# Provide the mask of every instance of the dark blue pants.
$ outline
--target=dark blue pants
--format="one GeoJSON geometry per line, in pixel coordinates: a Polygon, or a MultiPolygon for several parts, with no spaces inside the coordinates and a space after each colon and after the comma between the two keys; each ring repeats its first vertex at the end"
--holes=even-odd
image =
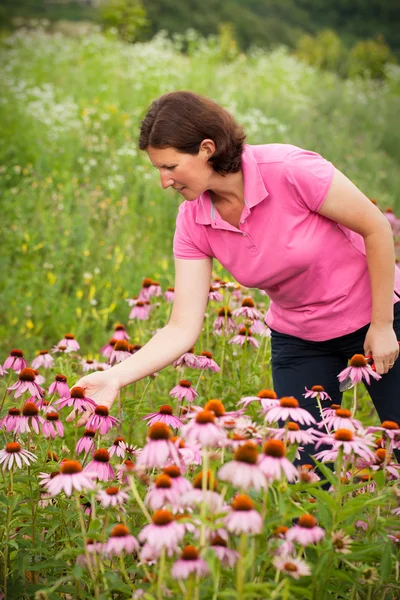
{"type": "MultiPolygon", "coordinates": [[[[275,391],[279,397],[286,396],[294,396],[299,402],[301,407],[307,410],[320,422],[320,415],[316,400],[311,398],[304,399],[305,387],[309,389],[314,385],[322,385],[331,398],[333,403],[341,404],[342,397],[337,376],[347,365],[350,358],[355,354],[364,354],[363,346],[369,325],[344,336],[321,342],[312,342],[271,330],[272,344],[272,372],[275,391]]],[[[391,370],[378,381],[371,379],[371,384],[366,386],[381,421],[388,420],[394,421],[400,424],[400,357],[391,370]]],[[[394,305],[394,329],[400,342],[400,301],[394,305]]],[[[301,459],[297,464],[314,463],[308,456],[316,451],[311,446],[305,446],[301,459]]],[[[325,401],[322,406],[329,406],[331,402],[325,401]]]]}

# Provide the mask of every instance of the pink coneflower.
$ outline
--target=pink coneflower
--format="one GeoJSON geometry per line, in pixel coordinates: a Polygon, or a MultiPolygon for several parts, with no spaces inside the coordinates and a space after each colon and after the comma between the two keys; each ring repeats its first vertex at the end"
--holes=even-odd
{"type": "Polygon", "coordinates": [[[38,477],[40,481],[40,485],[41,485],[47,489],[48,484],[52,479],[60,474],[60,473],[59,469],[58,471],[54,471],[50,473],[42,473],[44,472],[39,473],[38,477]]]}
{"type": "Polygon", "coordinates": [[[167,425],[173,428],[179,428],[183,426],[183,422],[178,418],[173,415],[173,408],[169,405],[162,405],[157,412],[151,413],[145,416],[142,420],[147,420],[149,426],[150,426],[157,422],[165,423],[167,425]]]}
{"type": "Polygon", "coordinates": [[[318,523],[315,517],[309,514],[304,514],[299,517],[297,524],[289,529],[286,534],[286,540],[293,542],[297,542],[303,546],[306,546],[321,541],[325,535],[325,530],[318,526],[318,523]]]}
{"type": "Polygon", "coordinates": [[[37,369],[33,369],[35,376],[35,380],[34,380],[36,384],[41,385],[45,382],[45,380],[44,376],[41,375],[37,369]]]}
{"type": "Polygon", "coordinates": [[[178,436],[173,436],[170,441],[174,443],[177,450],[179,456],[181,467],[183,466],[200,465],[202,460],[201,455],[201,446],[197,444],[187,444],[183,439],[178,436]]]}
{"type": "Polygon", "coordinates": [[[148,300],[152,297],[158,297],[162,295],[162,291],[160,283],[149,278],[144,278],[142,282],[142,287],[139,294],[140,299],[148,300]]]}
{"type": "Polygon", "coordinates": [[[48,492],[52,496],[56,495],[62,491],[64,491],[67,496],[71,496],[73,490],[81,491],[84,489],[94,489],[94,482],[87,474],[83,472],[81,464],[75,460],[64,460],[61,465],[59,474],[48,482],[47,487],[48,492]]]}
{"type": "MultiPolygon", "coordinates": [[[[254,334],[262,336],[265,335],[266,337],[270,337],[270,333],[268,329],[263,320],[258,319],[254,319],[256,320],[253,320],[249,327],[250,332],[254,335],[254,334]]],[[[250,319],[249,322],[250,324],[250,319]]]]}
{"type": "Polygon", "coordinates": [[[65,436],[64,435],[64,427],[62,423],[59,419],[58,413],[54,411],[48,411],[45,416],[46,420],[43,424],[42,428],[42,432],[45,438],[52,437],[54,440],[57,434],[61,437],[65,436]]]}
{"type": "Polygon", "coordinates": [[[174,300],[174,287],[168,287],[164,294],[164,298],[167,303],[172,303],[174,300]]]}
{"type": "Polygon", "coordinates": [[[226,527],[229,531],[238,535],[243,533],[248,534],[257,534],[261,533],[263,524],[261,516],[254,508],[253,502],[249,496],[242,494],[238,494],[233,500],[231,504],[231,509],[227,516],[224,519],[226,527]]]}
{"type": "Polygon", "coordinates": [[[170,477],[172,489],[176,491],[180,496],[192,489],[192,485],[191,482],[182,476],[180,468],[175,465],[170,465],[163,468],[163,473],[170,477]]]}
{"type": "Polygon", "coordinates": [[[111,338],[107,344],[101,348],[100,353],[101,351],[102,356],[109,358],[111,355],[113,351],[115,345],[117,341],[115,338],[111,338]]]}
{"type": "Polygon", "coordinates": [[[85,392],[84,388],[77,386],[79,387],[73,387],[67,396],[62,397],[55,401],[54,405],[59,407],[61,409],[66,406],[71,407],[79,413],[82,413],[91,408],[97,407],[96,403],[90,398],[85,396],[85,392]]]}
{"type": "Polygon", "coordinates": [[[193,488],[184,494],[182,496],[181,500],[182,506],[191,508],[195,505],[201,504],[204,500],[206,503],[209,511],[216,513],[224,511],[224,500],[217,491],[217,483],[214,476],[211,471],[207,471],[206,478],[206,488],[203,493],[203,473],[202,471],[196,475],[193,481],[193,488]]]}
{"type": "Polygon", "coordinates": [[[341,405],[337,404],[331,404],[330,406],[322,409],[323,420],[324,419],[325,421],[326,418],[334,416],[336,412],[336,410],[341,408],[341,405]]]}
{"type": "Polygon", "coordinates": [[[223,567],[233,568],[240,555],[238,551],[228,548],[227,541],[218,535],[214,534],[211,539],[209,548],[214,552],[223,567]]]}
{"type": "Polygon", "coordinates": [[[358,420],[352,417],[351,414],[352,414],[350,410],[340,408],[335,410],[335,414],[329,417],[325,418],[324,422],[317,423],[318,428],[321,429],[326,425],[328,429],[332,430],[343,429],[347,429],[351,431],[355,431],[363,429],[362,423],[358,420]]]}
{"type": "Polygon", "coordinates": [[[348,535],[342,530],[339,530],[335,532],[331,532],[331,536],[332,546],[335,552],[343,554],[349,554],[351,551],[352,542],[353,542],[352,538],[348,535]]]}
{"type": "Polygon", "coordinates": [[[286,453],[284,443],[280,440],[275,439],[267,441],[264,445],[262,458],[259,463],[259,468],[269,480],[280,480],[285,476],[291,482],[298,476],[298,472],[296,468],[286,457],[286,453]]]}
{"type": "Polygon", "coordinates": [[[135,304],[131,310],[129,314],[129,319],[148,320],[151,312],[152,308],[149,302],[145,300],[141,299],[142,300],[137,300],[135,304]]]}
{"type": "Polygon", "coordinates": [[[87,428],[90,429],[99,430],[100,434],[103,435],[107,434],[110,429],[115,426],[119,423],[118,419],[109,415],[109,411],[107,406],[101,405],[96,405],[94,412],[89,419],[87,423],[87,428]]]}
{"type": "Polygon", "coordinates": [[[347,429],[339,429],[333,434],[322,435],[315,446],[316,450],[322,444],[332,445],[332,450],[325,450],[315,455],[315,458],[324,462],[336,460],[340,448],[342,448],[345,456],[353,454],[367,460],[374,457],[374,455],[371,449],[374,443],[371,436],[367,434],[363,437],[358,437],[351,431],[347,429]]]}
{"type": "Polygon", "coordinates": [[[92,359],[82,359],[81,364],[83,372],[97,371],[98,367],[98,362],[92,359]]]}
{"type": "Polygon", "coordinates": [[[212,286],[210,286],[208,297],[208,300],[211,301],[222,302],[223,300],[223,295],[218,291],[216,287],[212,286]]]}
{"type": "Polygon", "coordinates": [[[141,543],[146,542],[157,551],[161,551],[163,547],[166,549],[168,556],[172,556],[177,551],[179,542],[183,539],[185,533],[185,529],[184,525],[175,521],[172,514],[166,510],[156,510],[152,517],[152,523],[145,526],[139,534],[138,538],[141,543]]]}
{"type": "Polygon", "coordinates": [[[299,558],[295,558],[290,555],[280,555],[274,557],[273,561],[273,565],[277,570],[281,572],[285,575],[289,576],[297,580],[298,579],[303,576],[307,576],[311,575],[311,570],[308,564],[303,560],[299,558]]]}
{"type": "Polygon", "coordinates": [[[116,486],[112,486],[104,490],[101,490],[97,493],[96,498],[101,504],[104,508],[120,506],[125,502],[126,502],[129,496],[125,491],[116,486]]]}
{"type": "Polygon", "coordinates": [[[102,481],[108,481],[115,478],[115,474],[114,470],[109,462],[110,458],[108,450],[104,448],[100,448],[94,452],[92,460],[84,467],[83,471],[87,474],[102,481]]]}
{"type": "Polygon", "coordinates": [[[291,444],[297,444],[301,445],[308,444],[312,444],[318,439],[313,428],[310,428],[306,430],[301,430],[298,424],[294,422],[290,421],[287,424],[287,428],[285,427],[279,429],[267,428],[267,433],[269,436],[279,440],[285,440],[291,444]]]}
{"type": "Polygon", "coordinates": [[[117,476],[120,481],[129,485],[129,478],[133,476],[136,472],[136,468],[134,464],[131,459],[126,459],[122,464],[118,465],[117,466],[118,474],[117,476]]]}
{"type": "Polygon", "coordinates": [[[27,361],[24,358],[22,350],[16,349],[12,349],[9,356],[4,363],[3,366],[4,369],[11,369],[18,372],[28,367],[27,361]]]}
{"type": "Polygon", "coordinates": [[[77,454],[80,454],[82,452],[88,453],[90,451],[94,448],[94,438],[96,434],[96,430],[86,429],[85,430],[82,437],[78,441],[75,449],[77,454]]]}
{"type": "Polygon", "coordinates": [[[33,369],[38,369],[42,367],[45,368],[52,368],[54,364],[54,359],[51,355],[48,350],[42,350],[37,352],[37,357],[32,361],[32,365],[31,365],[33,369]]]}
{"type": "Polygon", "coordinates": [[[36,404],[28,401],[24,405],[22,409],[22,415],[18,422],[18,432],[22,434],[26,432],[30,433],[31,431],[30,426],[36,434],[39,434],[41,425],[42,427],[45,422],[45,419],[39,415],[39,410],[36,404]]]}
{"type": "Polygon", "coordinates": [[[37,460],[37,458],[34,454],[27,450],[23,450],[20,444],[16,442],[7,443],[4,449],[0,451],[0,465],[3,464],[2,470],[5,471],[6,469],[11,470],[15,463],[18,468],[22,468],[24,462],[28,466],[33,462],[37,460]]]}
{"type": "Polygon", "coordinates": [[[15,407],[11,407],[8,411],[7,415],[4,416],[0,421],[0,428],[4,428],[7,432],[14,431],[16,434],[19,430],[19,422],[21,418],[21,413],[19,409],[15,407]]]}
{"type": "Polygon", "coordinates": [[[248,405],[254,402],[260,403],[264,411],[275,406],[279,406],[279,401],[276,394],[273,390],[267,389],[263,389],[258,392],[257,396],[250,396],[242,398],[237,404],[243,404],[243,408],[246,409],[248,405]]]}
{"type": "Polygon", "coordinates": [[[391,448],[399,449],[400,445],[400,427],[398,423],[393,421],[385,420],[387,421],[382,422],[380,427],[373,427],[371,426],[367,428],[367,433],[374,433],[381,430],[390,441],[391,448]]]}
{"type": "Polygon", "coordinates": [[[233,461],[228,462],[221,467],[218,472],[218,478],[223,481],[228,481],[235,487],[242,489],[246,489],[253,488],[257,491],[267,488],[267,484],[265,476],[258,467],[258,449],[256,445],[250,442],[246,442],[236,450],[233,461]]]}
{"type": "Polygon", "coordinates": [[[260,346],[260,343],[253,337],[251,332],[248,327],[243,326],[239,328],[238,334],[229,340],[228,344],[237,344],[242,346],[247,343],[257,348],[260,346]]]}
{"type": "Polygon", "coordinates": [[[337,377],[338,377],[339,382],[343,382],[348,379],[355,385],[365,379],[368,385],[370,384],[370,376],[377,380],[381,379],[381,375],[374,371],[368,363],[366,357],[360,354],[355,354],[350,361],[350,366],[341,371],[337,377]]]}
{"type": "Polygon", "coordinates": [[[180,400],[184,399],[190,403],[199,395],[196,391],[192,386],[190,381],[185,380],[181,380],[178,385],[173,388],[168,394],[172,397],[177,398],[180,400]]]}
{"type": "Polygon", "coordinates": [[[204,351],[200,353],[201,354],[197,357],[198,361],[198,366],[196,367],[202,370],[210,370],[213,372],[219,372],[220,368],[217,363],[213,360],[213,356],[211,352],[205,351],[204,351]]]}
{"type": "Polygon", "coordinates": [[[131,354],[129,351],[129,343],[125,340],[117,340],[114,346],[108,361],[111,366],[117,363],[119,363],[125,360],[131,356],[131,354]]]}
{"type": "Polygon", "coordinates": [[[60,374],[55,376],[55,381],[50,385],[49,390],[49,395],[56,393],[58,394],[60,398],[68,397],[70,396],[70,392],[69,388],[67,384],[67,376],[60,374]]]}
{"type": "Polygon", "coordinates": [[[218,336],[223,334],[227,335],[236,331],[237,326],[236,323],[232,317],[232,312],[229,306],[224,306],[218,310],[218,315],[217,319],[213,322],[213,329],[218,336]]]}
{"type": "Polygon", "coordinates": [[[307,464],[303,464],[299,466],[298,471],[298,479],[300,482],[307,483],[313,483],[317,481],[320,481],[321,478],[315,473],[313,465],[307,464]]]}
{"type": "Polygon", "coordinates": [[[126,440],[122,437],[120,436],[115,438],[112,446],[108,449],[110,457],[111,458],[115,453],[119,458],[124,458],[127,448],[125,441],[126,440]]]}
{"type": "Polygon", "coordinates": [[[331,400],[331,399],[328,393],[324,390],[323,386],[319,385],[316,385],[312,386],[311,390],[306,387],[305,388],[306,392],[307,393],[303,394],[304,398],[315,398],[320,397],[318,398],[322,401],[327,400],[331,400]]]}
{"type": "Polygon", "coordinates": [[[197,413],[196,417],[182,427],[181,432],[182,437],[190,444],[191,443],[199,444],[203,446],[219,446],[224,443],[226,437],[226,433],[220,426],[215,423],[215,413],[209,410],[205,410],[197,413]]]}
{"type": "Polygon", "coordinates": [[[188,544],[183,550],[180,558],[172,565],[171,574],[173,578],[182,580],[186,579],[192,574],[198,577],[204,577],[210,574],[210,571],[208,565],[205,560],[200,558],[197,549],[188,544]]]}
{"type": "Polygon", "coordinates": [[[44,396],[45,392],[35,381],[35,374],[33,369],[29,368],[25,368],[20,371],[18,378],[18,380],[12,387],[7,388],[8,394],[15,390],[14,398],[17,398],[27,391],[33,396],[40,398],[44,396]]]}
{"type": "Polygon", "coordinates": [[[400,465],[392,463],[391,458],[391,453],[383,448],[378,448],[375,452],[374,459],[367,463],[367,461],[363,462],[362,458],[357,465],[363,468],[370,468],[373,470],[377,470],[382,467],[389,473],[391,479],[400,479],[400,465]]]}
{"type": "Polygon", "coordinates": [[[153,511],[163,508],[166,505],[170,505],[174,513],[180,507],[180,497],[176,489],[173,488],[172,481],[170,477],[164,473],[156,477],[154,484],[151,485],[144,501],[151,509],[153,511]]]}
{"type": "Polygon", "coordinates": [[[194,349],[192,348],[186,352],[173,362],[173,367],[188,367],[193,369],[198,368],[201,362],[199,357],[194,354],[194,349]]]}
{"type": "Polygon", "coordinates": [[[64,337],[58,342],[57,347],[63,346],[67,347],[66,348],[65,352],[70,353],[68,352],[77,351],[81,348],[75,337],[73,334],[68,333],[64,335],[64,337]]]}
{"type": "Polygon", "coordinates": [[[180,464],[179,456],[176,447],[170,439],[171,437],[171,431],[168,426],[159,422],[154,424],[149,428],[146,440],[147,442],[137,459],[137,466],[147,468],[161,468],[170,463],[180,464]]]}
{"type": "Polygon", "coordinates": [[[241,308],[235,309],[233,312],[233,316],[238,317],[243,317],[247,319],[257,320],[258,319],[262,319],[263,317],[261,312],[255,308],[255,304],[252,298],[246,296],[242,302],[241,308]]]}
{"type": "Polygon", "coordinates": [[[124,325],[120,323],[118,323],[115,327],[114,332],[112,337],[117,340],[128,340],[131,338],[130,337],[126,331],[126,329],[124,325]]]}
{"type": "Polygon", "coordinates": [[[279,420],[285,421],[289,419],[293,421],[298,422],[304,425],[310,425],[316,423],[316,421],[312,415],[306,410],[300,408],[297,400],[293,397],[282,397],[279,402],[279,406],[272,407],[264,410],[266,422],[275,422],[279,420]]]}
{"type": "Polygon", "coordinates": [[[111,532],[110,537],[104,545],[103,550],[105,554],[111,556],[115,555],[117,556],[121,555],[124,551],[128,553],[134,553],[139,551],[139,544],[135,537],[130,534],[128,527],[122,524],[115,525],[111,532]]]}

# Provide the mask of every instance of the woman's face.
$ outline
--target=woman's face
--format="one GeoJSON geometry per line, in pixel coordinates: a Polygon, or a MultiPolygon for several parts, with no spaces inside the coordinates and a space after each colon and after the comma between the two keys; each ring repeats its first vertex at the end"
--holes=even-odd
{"type": "Polygon", "coordinates": [[[164,189],[171,187],[177,191],[183,196],[186,201],[194,200],[202,194],[205,190],[210,189],[211,179],[214,172],[208,160],[215,150],[214,142],[205,140],[201,144],[198,155],[182,153],[171,147],[160,149],[149,146],[146,150],[152,164],[160,173],[161,184],[164,189]]]}

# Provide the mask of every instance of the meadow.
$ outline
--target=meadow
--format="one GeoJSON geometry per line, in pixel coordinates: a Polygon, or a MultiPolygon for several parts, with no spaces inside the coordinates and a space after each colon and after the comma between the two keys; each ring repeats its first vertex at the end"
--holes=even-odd
{"type": "Polygon", "coordinates": [[[189,89],[221,101],[246,128],[249,143],[292,143],[321,153],[353,180],[380,208],[398,210],[400,135],[396,122],[399,110],[400,70],[391,66],[384,81],[342,80],[296,61],[284,48],[268,53],[255,48],[246,55],[226,56],[216,39],[201,40],[193,31],[170,42],[162,33],[148,43],[129,45],[96,32],[78,39],[37,29],[21,30],[2,39],[0,172],[2,176],[0,364],[1,368],[0,465],[1,590],[9,600],[75,598],[160,600],[169,597],[210,600],[229,598],[395,600],[399,595],[399,467],[393,452],[400,440],[400,426],[392,423],[381,427],[362,385],[345,393],[342,412],[330,407],[322,389],[311,390],[324,409],[322,427],[309,433],[317,448],[323,432],[335,452],[327,464],[322,457],[306,469],[297,470],[292,463],[302,441],[298,428],[304,418],[297,406],[273,397],[270,363],[270,339],[257,314],[240,310],[253,304],[264,316],[269,298],[237,286],[216,263],[214,285],[200,339],[181,365],[173,365],[123,390],[109,414],[101,409],[86,433],[65,419],[73,406],[91,404],[74,384],[89,370],[109,368],[109,362],[124,360],[166,323],[172,307],[166,289],[173,285],[172,238],[179,198],[160,188],[158,174],[137,147],[138,125],[152,99],[173,89],[189,89]],[[149,312],[144,316],[137,305],[139,294],[149,312]]]}

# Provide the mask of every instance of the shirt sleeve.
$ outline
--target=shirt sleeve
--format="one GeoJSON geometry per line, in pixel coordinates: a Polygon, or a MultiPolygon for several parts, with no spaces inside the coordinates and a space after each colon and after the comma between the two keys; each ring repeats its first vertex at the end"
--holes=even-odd
{"type": "Polygon", "coordinates": [[[313,212],[318,212],[322,205],[326,195],[330,187],[334,172],[334,168],[333,164],[316,153],[298,148],[289,154],[285,166],[285,174],[288,182],[294,191],[299,201],[303,207],[313,212]]]}
{"type": "Polygon", "coordinates": [[[173,243],[173,253],[176,258],[194,260],[207,258],[210,256],[204,252],[194,243],[191,233],[191,228],[195,228],[195,224],[192,221],[190,211],[186,210],[185,202],[180,205],[176,222],[176,226],[173,243]]]}

